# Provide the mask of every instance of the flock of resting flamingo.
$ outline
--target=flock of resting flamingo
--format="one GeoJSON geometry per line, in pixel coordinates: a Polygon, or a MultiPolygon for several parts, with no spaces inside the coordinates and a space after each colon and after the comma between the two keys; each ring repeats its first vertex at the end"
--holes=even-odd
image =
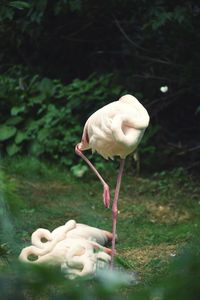
{"type": "Polygon", "coordinates": [[[41,228],[35,231],[32,235],[32,245],[23,249],[19,256],[20,260],[33,263],[45,263],[60,264],[62,269],[69,275],[69,279],[78,276],[82,276],[94,273],[99,261],[103,261],[109,264],[111,269],[113,268],[114,258],[115,253],[116,231],[118,208],[118,201],[125,160],[125,158],[136,150],[149,123],[149,116],[147,111],[144,107],[134,96],[127,94],[118,100],[106,105],[95,112],[89,117],[84,126],[81,142],[76,145],[75,150],[76,154],[83,158],[99,179],[103,186],[103,201],[106,208],[110,207],[110,197],[109,186],[94,166],[82,152],[89,149],[98,153],[106,159],[113,158],[116,156],[120,156],[120,166],[112,206],[112,233],[82,224],[78,224],[73,220],[68,221],[66,224],[57,228],[51,232],[41,228]],[[109,241],[112,241],[112,250],[103,246],[109,241]],[[33,261],[29,259],[31,253],[38,257],[33,261]]]}

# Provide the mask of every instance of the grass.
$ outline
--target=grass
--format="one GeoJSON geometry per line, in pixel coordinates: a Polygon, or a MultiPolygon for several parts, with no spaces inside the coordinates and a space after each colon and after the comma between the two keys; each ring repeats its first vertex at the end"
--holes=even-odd
{"type": "MultiPolygon", "coordinates": [[[[196,181],[180,168],[172,171],[158,173],[144,177],[134,177],[126,171],[123,179],[119,202],[119,210],[117,230],[118,236],[116,264],[125,268],[129,271],[137,273],[141,284],[131,289],[140,290],[144,286],[150,285],[159,279],[165,277],[168,272],[169,263],[182,253],[182,249],[193,240],[199,229],[200,203],[199,195],[200,189],[196,181]]],[[[111,210],[103,207],[101,186],[94,176],[89,173],[82,178],[75,178],[66,170],[39,161],[33,158],[20,158],[14,161],[5,161],[1,166],[8,179],[18,188],[14,192],[21,203],[14,220],[16,246],[14,250],[8,242],[9,253],[7,258],[11,259],[16,258],[23,247],[30,244],[30,236],[39,226],[51,230],[58,226],[63,225],[68,219],[74,219],[80,223],[84,223],[111,231],[111,210]]],[[[106,176],[111,184],[111,195],[113,196],[116,176],[116,172],[106,171],[106,176]]],[[[5,242],[2,236],[2,244],[5,242]]]]}

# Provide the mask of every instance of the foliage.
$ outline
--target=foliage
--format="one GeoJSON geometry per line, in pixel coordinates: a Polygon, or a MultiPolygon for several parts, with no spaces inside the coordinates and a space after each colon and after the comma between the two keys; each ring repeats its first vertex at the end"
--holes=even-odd
{"type": "Polygon", "coordinates": [[[33,76],[24,75],[20,74],[21,70],[14,70],[13,73],[0,76],[0,99],[1,117],[2,123],[0,127],[0,131],[1,151],[6,152],[10,156],[28,153],[35,156],[46,157],[64,163],[69,166],[73,164],[75,156],[74,151],[75,144],[79,142],[81,137],[83,125],[88,116],[100,106],[105,104],[105,99],[115,99],[121,93],[122,89],[114,83],[114,79],[112,74],[101,76],[92,75],[85,80],[74,79],[72,83],[65,85],[58,80],[52,80],[48,78],[41,78],[37,75],[33,76]],[[84,112],[81,106],[84,104],[84,112]]]}
{"type": "Polygon", "coordinates": [[[17,193],[17,185],[15,180],[10,178],[4,171],[0,169],[0,266],[1,264],[1,260],[8,262],[8,258],[11,253],[10,249],[11,245],[15,245],[14,222],[18,216],[20,210],[24,206],[20,198],[17,193]]]}
{"type": "Polygon", "coordinates": [[[17,195],[17,185],[15,180],[8,177],[10,176],[6,175],[0,168],[0,208],[1,222],[3,219],[6,206],[10,212],[15,215],[19,209],[22,205],[22,203],[17,195]]]}

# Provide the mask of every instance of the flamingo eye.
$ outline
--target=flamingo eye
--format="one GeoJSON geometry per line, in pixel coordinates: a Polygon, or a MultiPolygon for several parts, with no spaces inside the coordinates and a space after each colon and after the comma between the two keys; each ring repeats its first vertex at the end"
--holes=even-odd
{"type": "Polygon", "coordinates": [[[38,256],[34,254],[29,254],[28,256],[28,260],[31,261],[36,261],[38,258],[38,256]]]}
{"type": "Polygon", "coordinates": [[[41,240],[42,243],[47,243],[48,241],[49,240],[44,237],[42,237],[41,240]]]}

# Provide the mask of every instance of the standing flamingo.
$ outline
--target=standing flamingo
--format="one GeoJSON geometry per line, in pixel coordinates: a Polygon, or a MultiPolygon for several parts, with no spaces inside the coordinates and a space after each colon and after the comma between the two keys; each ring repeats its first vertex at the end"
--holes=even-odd
{"type": "Polygon", "coordinates": [[[108,208],[110,204],[110,194],[108,185],[93,165],[82,152],[83,150],[92,149],[92,152],[96,151],[106,159],[116,156],[120,156],[120,165],[114,197],[112,209],[113,220],[112,227],[113,238],[112,239],[112,250],[111,269],[113,266],[113,260],[115,252],[116,229],[118,209],[117,205],[124,166],[126,156],[134,152],[140,142],[145,130],[149,123],[149,117],[148,113],[141,103],[132,95],[127,94],[119,99],[120,100],[111,103],[94,112],[88,119],[84,127],[82,138],[81,142],[77,144],[75,150],[76,154],[83,158],[100,180],[103,186],[103,197],[104,205],[108,208]]]}

